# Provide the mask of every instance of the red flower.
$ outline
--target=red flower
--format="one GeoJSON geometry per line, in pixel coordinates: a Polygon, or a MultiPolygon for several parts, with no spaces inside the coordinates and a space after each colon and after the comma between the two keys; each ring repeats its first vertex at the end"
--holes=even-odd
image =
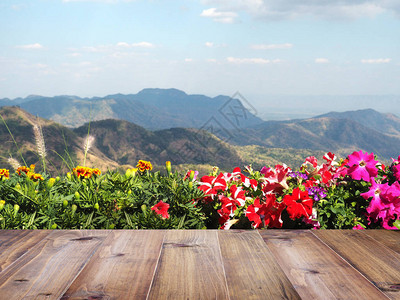
{"type": "Polygon", "coordinates": [[[283,209],[287,206],[283,203],[274,202],[273,205],[268,211],[264,218],[265,227],[266,225],[270,228],[281,228],[283,224],[283,219],[282,221],[281,216],[283,209]]]}
{"type": "Polygon", "coordinates": [[[232,201],[236,204],[243,207],[246,201],[245,196],[245,191],[240,187],[235,186],[237,185],[232,185],[230,189],[232,201]]]}
{"type": "Polygon", "coordinates": [[[275,169],[270,168],[266,170],[265,169],[264,177],[265,177],[263,185],[263,191],[265,194],[273,192],[274,193],[282,193],[283,190],[289,188],[286,181],[287,180],[287,176],[291,169],[285,165],[277,165],[276,164],[275,169]]]}
{"type": "Polygon", "coordinates": [[[154,211],[155,211],[156,214],[161,215],[161,217],[165,219],[169,218],[168,210],[170,206],[169,204],[165,203],[162,201],[161,201],[155,205],[150,209],[154,211]]]}
{"type": "Polygon", "coordinates": [[[260,202],[259,198],[256,198],[253,204],[248,206],[247,210],[246,210],[245,214],[249,221],[253,222],[252,225],[255,228],[260,228],[262,224],[261,216],[264,216],[267,206],[266,204],[260,204],[260,202]]]}
{"type": "Polygon", "coordinates": [[[283,201],[287,206],[287,211],[290,218],[294,220],[303,217],[308,218],[312,213],[313,200],[309,196],[308,191],[302,191],[298,188],[296,188],[291,195],[284,196],[283,201]]]}
{"type": "Polygon", "coordinates": [[[240,174],[241,180],[244,186],[248,188],[250,188],[251,187],[255,192],[257,189],[258,184],[257,180],[253,179],[249,179],[249,178],[242,174],[240,174]]]}
{"type": "Polygon", "coordinates": [[[202,176],[200,184],[201,184],[198,188],[204,192],[204,194],[209,195],[216,195],[218,192],[218,190],[225,190],[227,185],[222,173],[220,173],[217,177],[209,176],[202,176]]]}

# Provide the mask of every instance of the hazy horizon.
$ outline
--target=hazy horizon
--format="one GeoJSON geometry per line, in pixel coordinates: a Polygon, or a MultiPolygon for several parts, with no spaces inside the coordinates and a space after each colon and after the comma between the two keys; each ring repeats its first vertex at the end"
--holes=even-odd
{"type": "Polygon", "coordinates": [[[259,104],[272,95],[379,95],[400,95],[400,6],[396,0],[346,0],[342,1],[276,0],[197,0],[193,1],[99,0],[3,0],[0,5],[0,98],[17,98],[32,94],[48,96],[71,95],[90,97],[121,93],[135,93],[147,87],[168,88],[173,87],[191,94],[202,94],[212,97],[219,95],[232,95],[238,91],[247,98],[259,104]]]}

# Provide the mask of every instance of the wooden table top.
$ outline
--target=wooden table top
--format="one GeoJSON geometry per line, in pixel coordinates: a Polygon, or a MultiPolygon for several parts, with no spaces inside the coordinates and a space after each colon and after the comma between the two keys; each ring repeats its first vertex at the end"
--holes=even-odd
{"type": "Polygon", "coordinates": [[[0,230],[0,299],[175,299],[344,299],[400,299],[400,232],[379,230],[261,230],[233,230],[229,231],[207,230],[61,230],[48,231],[44,230],[0,230]]]}

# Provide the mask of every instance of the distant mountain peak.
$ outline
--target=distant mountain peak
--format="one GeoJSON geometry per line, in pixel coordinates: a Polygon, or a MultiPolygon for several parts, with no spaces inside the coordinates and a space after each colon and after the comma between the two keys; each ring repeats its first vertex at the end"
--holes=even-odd
{"type": "Polygon", "coordinates": [[[183,97],[188,95],[183,91],[173,88],[168,89],[154,88],[147,88],[142,90],[137,94],[140,95],[146,94],[157,95],[166,95],[176,97],[183,97]]]}

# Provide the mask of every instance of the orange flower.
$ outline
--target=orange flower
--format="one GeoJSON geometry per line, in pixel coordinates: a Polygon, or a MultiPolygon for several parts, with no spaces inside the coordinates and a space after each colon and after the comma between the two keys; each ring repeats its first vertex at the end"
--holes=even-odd
{"type": "Polygon", "coordinates": [[[8,179],[9,177],[9,170],[5,169],[0,169],[0,179],[4,178],[8,179]]]}
{"type": "Polygon", "coordinates": [[[101,171],[97,168],[93,169],[92,170],[94,175],[100,175],[101,173],[101,171]]]}
{"type": "Polygon", "coordinates": [[[138,171],[144,172],[146,170],[152,170],[152,166],[151,162],[142,160],[139,160],[139,161],[136,167],[140,170],[138,171]]]}
{"type": "Polygon", "coordinates": [[[31,169],[25,166],[22,166],[20,167],[16,170],[16,173],[19,175],[21,175],[23,171],[26,175],[30,170],[31,169]]]}
{"type": "Polygon", "coordinates": [[[36,181],[40,179],[40,180],[44,180],[44,179],[41,174],[32,172],[28,172],[28,175],[27,173],[28,178],[34,181],[36,181]]]}
{"type": "Polygon", "coordinates": [[[97,169],[88,168],[90,167],[77,166],[77,167],[73,169],[73,173],[79,178],[91,178],[93,174],[94,175],[100,175],[101,173],[101,171],[100,170],[96,168],[97,169]]]}
{"type": "Polygon", "coordinates": [[[25,166],[22,166],[17,169],[16,172],[20,177],[22,173],[25,173],[28,178],[34,181],[40,180],[44,180],[44,179],[41,174],[37,173],[34,172],[35,168],[35,164],[31,164],[29,168],[25,166]]]}

